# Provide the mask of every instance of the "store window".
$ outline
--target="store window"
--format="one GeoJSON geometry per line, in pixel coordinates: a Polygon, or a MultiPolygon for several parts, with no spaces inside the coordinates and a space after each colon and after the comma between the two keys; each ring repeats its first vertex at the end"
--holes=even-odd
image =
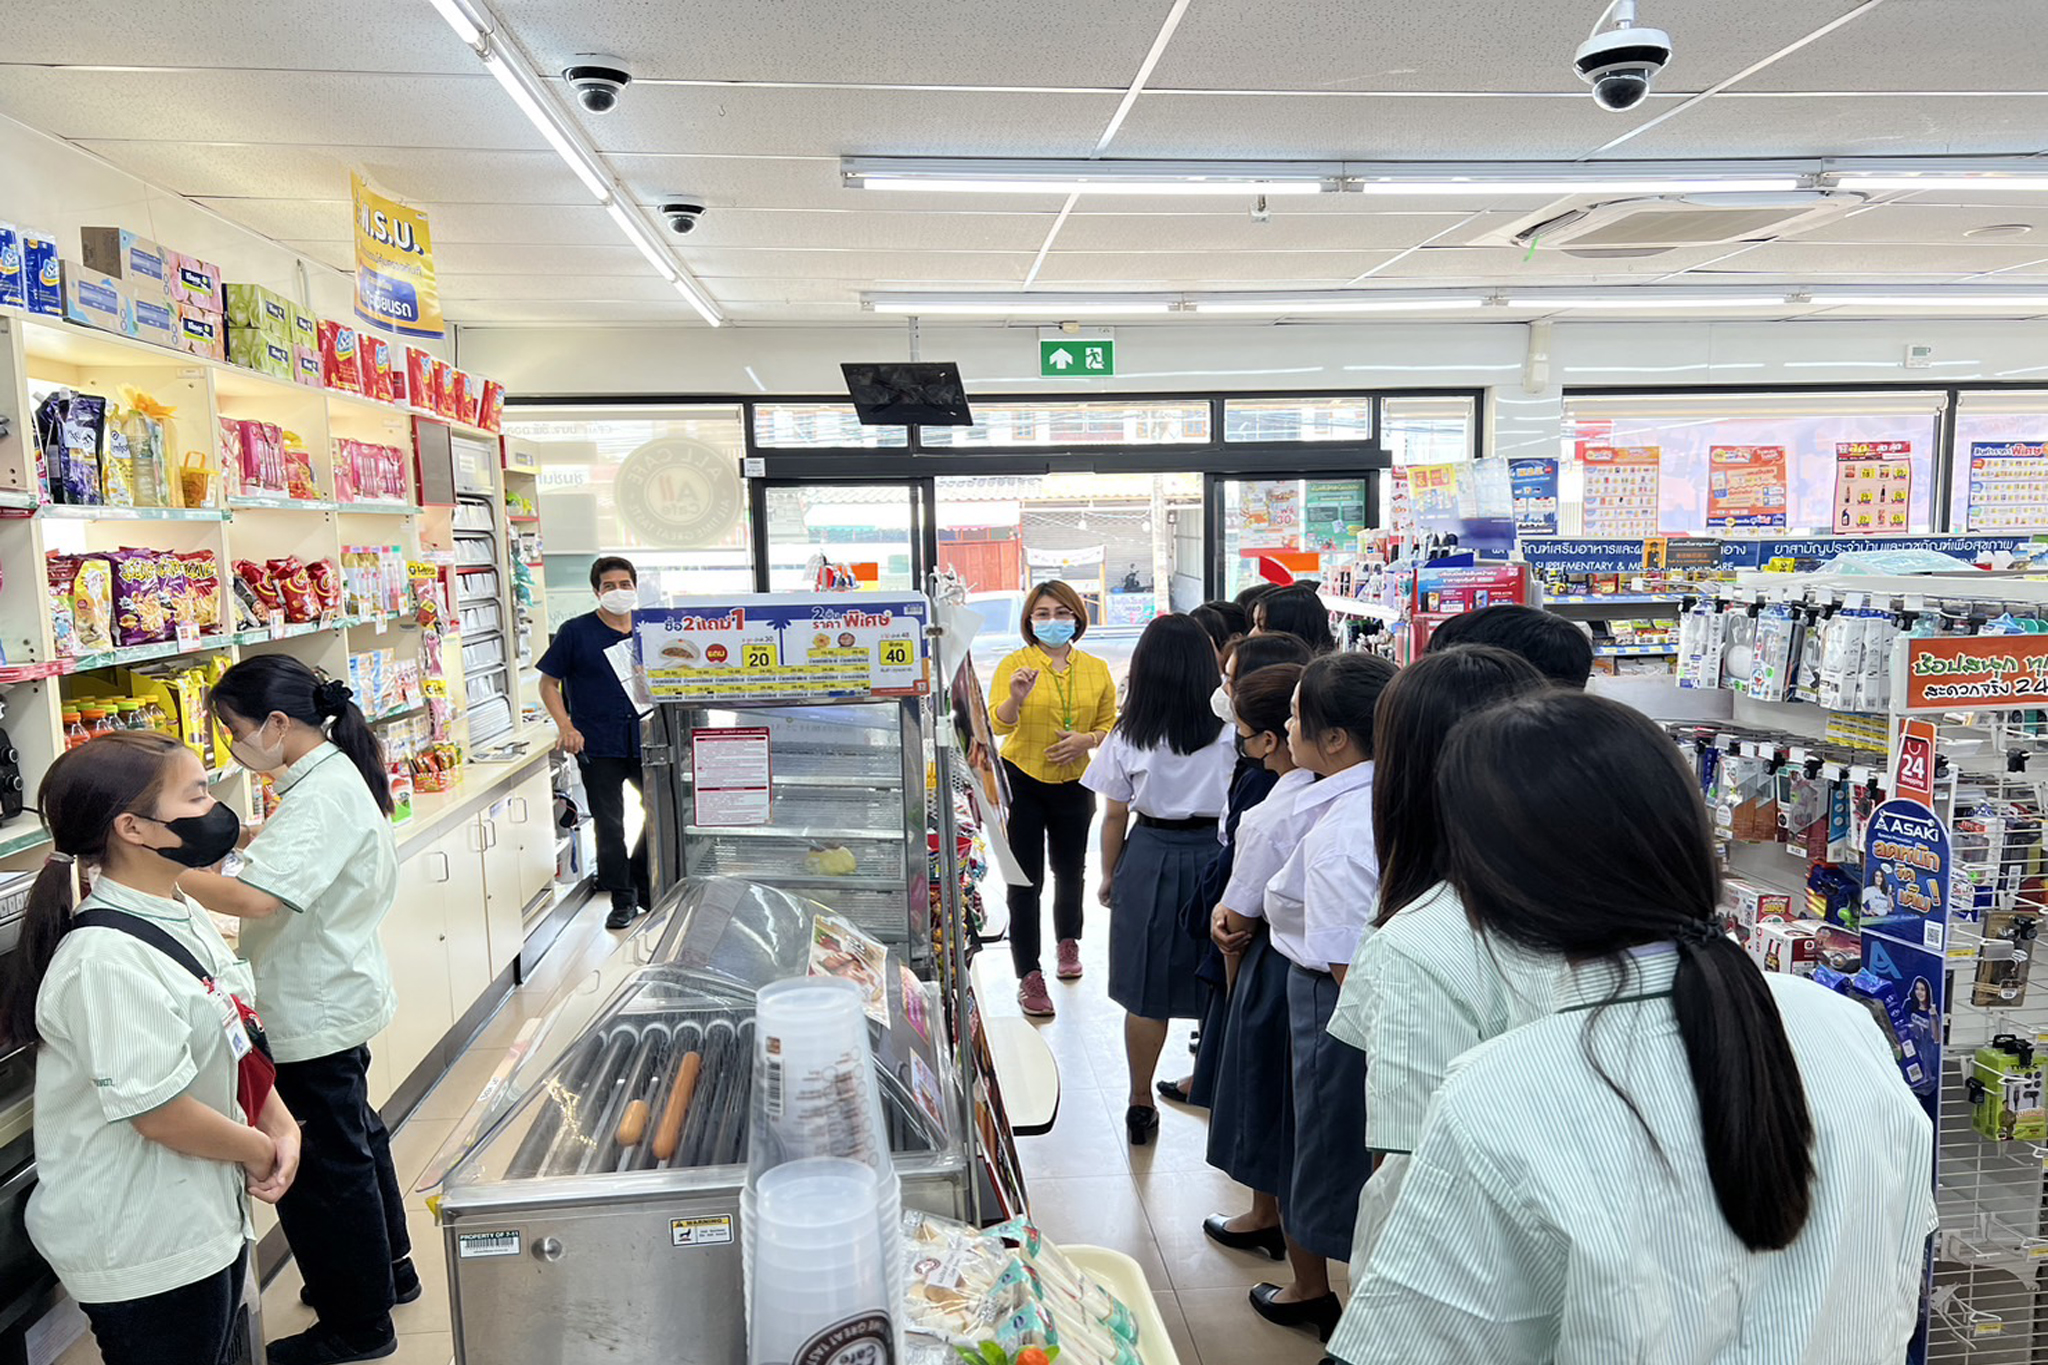
{"type": "Polygon", "coordinates": [[[1211,403],[1203,398],[1138,402],[972,402],[975,424],[967,427],[923,426],[918,433],[921,446],[940,449],[1206,444],[1211,438],[1211,403]]]}
{"type": "Polygon", "coordinates": [[[1383,443],[1396,466],[1415,464],[1427,465],[1462,462],[1475,459],[1476,399],[1469,394],[1390,397],[1383,402],[1383,443]]]}
{"type": "Polygon", "coordinates": [[[1834,394],[1699,393],[1566,395],[1559,487],[1562,528],[1588,536],[1668,534],[1738,537],[1793,533],[1924,533],[1934,526],[1933,485],[1946,393],[1859,391],[1834,394]]]}
{"type": "Polygon", "coordinates": [[[908,428],[899,426],[863,426],[851,404],[814,404],[762,403],[753,407],[755,444],[764,449],[861,448],[871,449],[902,448],[908,445],[908,428]]]}
{"type": "Polygon", "coordinates": [[[636,562],[646,600],[752,590],[747,493],[740,473],[744,447],[744,422],[738,404],[616,407],[538,406],[507,408],[505,433],[532,446],[541,457],[538,492],[548,617],[553,622],[592,609],[587,573],[593,557],[620,553],[636,562]]]}
{"type": "Polygon", "coordinates": [[[1364,394],[1338,397],[1293,397],[1226,400],[1224,420],[1225,441],[1252,443],[1369,441],[1373,434],[1372,400],[1364,394]]]}
{"type": "Polygon", "coordinates": [[[1952,476],[1950,528],[1956,531],[2002,532],[2048,530],[2048,396],[2048,391],[1962,393],[1958,403],[1952,476]]]}

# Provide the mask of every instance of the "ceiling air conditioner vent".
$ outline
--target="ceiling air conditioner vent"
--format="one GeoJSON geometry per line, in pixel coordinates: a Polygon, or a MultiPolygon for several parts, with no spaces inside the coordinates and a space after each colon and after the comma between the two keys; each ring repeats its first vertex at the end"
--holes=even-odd
{"type": "Polygon", "coordinates": [[[1501,231],[1500,244],[1561,250],[1573,256],[1599,259],[1649,256],[1683,248],[1767,240],[1801,232],[1861,205],[1865,196],[1841,192],[1802,191],[1778,193],[1713,193],[1637,198],[1573,206],[1554,205],[1501,231]]]}

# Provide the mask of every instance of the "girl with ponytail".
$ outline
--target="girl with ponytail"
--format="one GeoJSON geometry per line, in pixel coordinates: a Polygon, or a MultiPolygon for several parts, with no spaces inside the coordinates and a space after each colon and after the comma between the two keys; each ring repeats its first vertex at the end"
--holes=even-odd
{"type": "Polygon", "coordinates": [[[346,685],[323,677],[297,659],[279,654],[254,657],[230,667],[213,686],[209,705],[232,736],[231,754],[240,765],[272,776],[280,804],[243,851],[243,866],[234,878],[203,870],[183,874],[180,888],[210,910],[244,919],[241,944],[255,970],[256,993],[278,1067],[277,1086],[304,1124],[306,1156],[294,1190],[279,1205],[280,1221],[305,1277],[305,1299],[319,1316],[312,1330],[269,1345],[268,1365],[328,1365],[387,1356],[396,1343],[390,1309],[421,1294],[386,1128],[368,1098],[369,1042],[391,1023],[397,1005],[378,930],[396,895],[397,862],[388,779],[381,748],[346,685]]]}
{"type": "Polygon", "coordinates": [[[128,732],[103,736],[56,759],[41,781],[37,803],[55,846],[30,891],[23,934],[0,982],[0,1036],[36,1049],[34,1132],[38,1177],[25,1218],[30,1238],[89,1319],[106,1365],[222,1365],[232,1357],[250,1233],[246,1195],[276,1203],[291,1185],[299,1158],[299,1131],[283,1097],[239,1089],[250,1038],[240,1007],[252,993],[248,973],[205,913],[176,891],[179,877],[232,851],[240,827],[232,809],[214,801],[197,754],[165,735],[128,732]],[[92,892],[74,908],[74,875],[90,873],[92,892]]]}
{"type": "Polygon", "coordinates": [[[1930,1121],[1901,1078],[1888,1044],[1860,1006],[1802,978],[1764,973],[1718,925],[1719,872],[1698,785],[1668,738],[1642,714],[1598,697],[1556,689],[1500,703],[1456,727],[1437,764],[1436,805],[1446,816],[1445,874],[1487,946],[1564,957],[1574,968],[1557,992],[1555,1013],[1478,1045],[1451,1064],[1350,1310],[1368,1329],[1336,1357],[1350,1365],[1535,1361],[1903,1359],[1915,1326],[1926,1241],[1934,1226],[1930,1121]]]}

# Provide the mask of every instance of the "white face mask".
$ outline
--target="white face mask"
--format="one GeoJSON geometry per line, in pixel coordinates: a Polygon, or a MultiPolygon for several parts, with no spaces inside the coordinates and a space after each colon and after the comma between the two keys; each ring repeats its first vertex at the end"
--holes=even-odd
{"type": "Polygon", "coordinates": [[[230,746],[230,756],[245,769],[254,772],[274,772],[286,766],[282,737],[274,748],[263,745],[260,741],[267,726],[267,721],[265,726],[259,728],[246,737],[232,742],[230,746]]]}
{"type": "Polygon", "coordinates": [[[1212,711],[1219,720],[1229,723],[1234,722],[1234,714],[1231,697],[1220,683],[1212,693],[1210,700],[1212,711]]]}
{"type": "Polygon", "coordinates": [[[624,615],[634,610],[638,604],[637,590],[630,588],[620,588],[602,592],[598,599],[600,607],[605,611],[615,615],[624,615]]]}

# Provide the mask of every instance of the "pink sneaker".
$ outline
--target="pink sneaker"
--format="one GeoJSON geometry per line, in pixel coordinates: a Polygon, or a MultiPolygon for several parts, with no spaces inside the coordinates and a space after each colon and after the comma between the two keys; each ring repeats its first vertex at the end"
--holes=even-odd
{"type": "Polygon", "coordinates": [[[1057,1013],[1048,992],[1042,972],[1032,972],[1019,983],[1018,997],[1019,1003],[1025,1015],[1035,1017],[1052,1017],[1057,1013]]]}
{"type": "Polygon", "coordinates": [[[1063,939],[1057,945],[1057,976],[1061,981],[1081,979],[1083,972],[1078,941],[1070,939],[1063,939]]]}

